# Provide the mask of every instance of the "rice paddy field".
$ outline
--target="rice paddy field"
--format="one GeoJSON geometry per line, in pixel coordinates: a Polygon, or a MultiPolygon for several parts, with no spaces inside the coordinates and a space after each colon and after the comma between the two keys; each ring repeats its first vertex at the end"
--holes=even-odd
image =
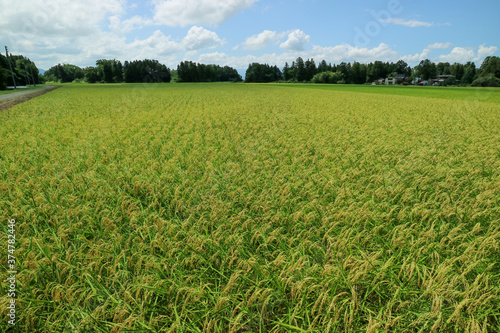
{"type": "Polygon", "coordinates": [[[125,85],[68,85],[0,113],[0,202],[2,258],[1,265],[0,330],[12,329],[21,332],[500,332],[500,89],[412,87],[375,87],[267,84],[187,84],[125,85]],[[7,222],[16,219],[17,299],[15,328],[7,323],[7,241],[7,222]]]}

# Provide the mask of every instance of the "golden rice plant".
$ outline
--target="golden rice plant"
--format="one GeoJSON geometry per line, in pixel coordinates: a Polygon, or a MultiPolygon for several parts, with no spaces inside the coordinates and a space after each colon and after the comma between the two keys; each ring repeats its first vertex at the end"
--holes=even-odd
{"type": "MultiPolygon", "coordinates": [[[[387,88],[372,87],[235,84],[162,84],[158,85],[70,85],[0,113],[0,212],[2,220],[17,219],[17,330],[24,332],[91,331],[228,332],[495,332],[500,330],[500,101],[500,90],[387,88]]],[[[4,291],[0,299],[0,314],[5,318],[8,299],[4,291]]],[[[1,277],[5,292],[7,272],[4,259],[1,277]]],[[[2,229],[0,241],[7,245],[7,232],[2,229]]]]}

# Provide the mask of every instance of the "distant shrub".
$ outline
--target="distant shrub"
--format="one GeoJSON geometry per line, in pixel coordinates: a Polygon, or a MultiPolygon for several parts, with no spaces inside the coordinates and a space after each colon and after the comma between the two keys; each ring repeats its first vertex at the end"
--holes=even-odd
{"type": "Polygon", "coordinates": [[[475,87],[500,87],[500,79],[496,77],[493,73],[489,73],[485,75],[480,77],[473,81],[471,85],[475,87]]]}
{"type": "MultiPolygon", "coordinates": [[[[331,84],[338,83],[344,80],[344,74],[340,72],[334,72],[328,71],[326,72],[322,72],[317,74],[312,78],[311,82],[316,83],[329,83],[331,84]]],[[[341,83],[345,83],[345,80],[344,82],[341,83]]]]}
{"type": "Polygon", "coordinates": [[[455,85],[457,84],[457,81],[455,77],[451,77],[447,78],[444,82],[445,87],[446,86],[455,85]]]}

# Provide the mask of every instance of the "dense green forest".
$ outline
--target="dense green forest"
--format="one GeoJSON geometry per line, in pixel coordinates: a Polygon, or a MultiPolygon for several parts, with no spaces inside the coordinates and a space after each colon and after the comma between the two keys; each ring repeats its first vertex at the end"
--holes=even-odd
{"type": "MultiPolygon", "coordinates": [[[[300,57],[291,63],[285,63],[283,69],[267,64],[251,63],[246,71],[245,82],[302,82],[352,84],[362,84],[369,83],[398,74],[403,74],[406,82],[411,82],[416,79],[423,80],[428,80],[441,75],[451,75],[455,77],[445,83],[452,85],[493,86],[500,86],[500,58],[494,56],[486,58],[479,69],[473,62],[451,64],[447,62],[434,63],[427,59],[422,61],[416,66],[412,68],[403,60],[393,63],[378,61],[367,64],[357,62],[349,63],[343,62],[337,65],[329,63],[323,60],[317,64],[313,59],[304,60],[300,57]]],[[[84,80],[89,83],[102,82],[112,83],[123,82],[170,82],[172,77],[177,82],[211,82],[226,81],[237,82],[242,80],[236,69],[226,66],[200,64],[190,61],[183,61],[177,67],[175,75],[171,75],[171,71],[164,65],[155,60],[147,60],[122,63],[116,60],[98,60],[95,67],[80,68],[68,64],[54,66],[45,73],[45,77],[50,81],[71,82],[75,80],[84,80]]]]}
{"type": "MultiPolygon", "coordinates": [[[[45,78],[49,81],[62,82],[60,83],[84,80],[85,82],[92,83],[100,82],[105,83],[135,83],[170,82],[172,78],[172,74],[170,69],[156,60],[138,60],[130,62],[126,60],[123,65],[120,61],[115,59],[111,60],[102,59],[97,61],[95,67],[90,67],[80,68],[74,65],[68,64],[59,64],[49,69],[45,74],[45,78]]],[[[236,69],[227,66],[223,67],[216,65],[208,65],[196,63],[189,61],[184,61],[179,64],[177,68],[175,81],[180,82],[209,82],[228,81],[237,82],[242,80],[236,69]]]]}
{"type": "Polygon", "coordinates": [[[83,68],[70,64],[59,64],[46,71],[44,77],[49,81],[65,83],[65,82],[82,81],[93,83],[99,82],[104,83],[132,83],[171,82],[171,71],[164,65],[155,60],[148,60],[150,59],[132,61],[132,62],[125,61],[123,65],[119,60],[114,59],[112,60],[101,59],[96,61],[96,66],[92,66],[83,68]]]}
{"type": "MultiPolygon", "coordinates": [[[[479,69],[472,61],[465,64],[443,62],[435,63],[427,59],[412,68],[403,59],[393,63],[378,61],[366,64],[357,62],[349,63],[331,64],[323,60],[317,64],[313,59],[305,60],[299,57],[289,65],[288,61],[281,70],[275,65],[255,63],[249,64],[245,77],[245,82],[300,82],[350,84],[362,84],[376,82],[380,79],[390,77],[398,74],[402,77],[398,83],[410,83],[416,80],[428,80],[441,75],[453,75],[445,83],[449,85],[500,86],[500,57],[490,56],[485,59],[479,69]]],[[[128,83],[178,82],[217,82],[221,81],[238,82],[243,80],[237,70],[228,66],[195,63],[191,61],[182,61],[173,72],[165,65],[156,60],[148,59],[122,62],[115,59],[101,59],[96,61],[96,65],[82,68],[72,64],[59,64],[52,67],[41,76],[34,62],[21,55],[9,55],[13,73],[11,73],[6,57],[0,54],[0,91],[14,84],[13,77],[18,85],[29,85],[35,83],[51,82],[128,83]]]]}
{"type": "Polygon", "coordinates": [[[15,81],[16,85],[30,85],[34,83],[40,83],[39,71],[34,62],[27,58],[21,55],[9,55],[10,60],[10,64],[12,68],[12,73],[11,71],[6,57],[0,54],[0,90],[5,90],[7,86],[13,86],[15,81]]]}
{"type": "Polygon", "coordinates": [[[286,63],[281,72],[276,66],[254,63],[250,64],[246,72],[245,82],[274,82],[278,81],[295,82],[363,84],[374,82],[381,78],[385,78],[399,74],[403,74],[405,82],[411,82],[415,79],[428,80],[441,75],[454,75],[453,80],[447,83],[454,84],[481,86],[500,86],[500,58],[492,56],[485,59],[479,70],[472,61],[465,64],[442,62],[437,64],[427,59],[422,61],[416,66],[412,68],[403,60],[393,63],[378,61],[367,64],[362,64],[358,62],[350,63],[343,62],[337,65],[333,65],[323,60],[317,65],[313,59],[304,60],[300,57],[290,64],[286,63]]]}
{"type": "Polygon", "coordinates": [[[191,61],[185,61],[178,64],[177,70],[178,82],[222,82],[227,81],[236,82],[243,81],[237,70],[228,66],[222,67],[218,65],[207,65],[203,64],[195,63],[191,61]]]}

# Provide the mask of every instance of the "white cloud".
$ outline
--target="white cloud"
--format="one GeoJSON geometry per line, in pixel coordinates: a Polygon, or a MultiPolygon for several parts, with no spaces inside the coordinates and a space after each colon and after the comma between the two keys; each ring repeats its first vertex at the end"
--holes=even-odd
{"type": "Polygon", "coordinates": [[[261,33],[247,38],[242,44],[243,48],[247,50],[256,50],[262,48],[266,46],[270,43],[274,42],[278,40],[286,35],[286,33],[278,33],[275,31],[266,30],[261,33]]]}
{"type": "Polygon", "coordinates": [[[406,20],[398,18],[388,18],[386,19],[380,20],[380,22],[406,26],[407,27],[413,27],[411,28],[418,27],[430,27],[434,26],[434,23],[425,22],[416,20],[406,20]]]}
{"type": "MultiPolygon", "coordinates": [[[[74,38],[68,38],[64,37],[56,39],[50,38],[43,38],[34,46],[30,44],[22,47],[26,50],[31,49],[41,60],[36,62],[39,68],[48,68],[58,63],[70,63],[82,66],[93,65],[94,61],[101,58],[110,59],[114,58],[121,60],[157,59],[174,66],[182,59],[183,55],[193,59],[199,50],[212,48],[224,42],[213,32],[201,27],[193,26],[182,40],[175,39],[159,30],[154,31],[150,36],[144,39],[137,39],[131,42],[127,42],[127,38],[122,34],[113,31],[107,32],[99,32],[91,35],[74,38]],[[44,56],[40,57],[39,49],[44,49],[44,56]]],[[[31,52],[24,52],[27,57],[31,52]]]]}
{"type": "Polygon", "coordinates": [[[219,38],[215,32],[207,30],[201,27],[193,26],[188,32],[186,36],[182,42],[183,45],[186,50],[197,50],[208,47],[212,48],[223,43],[223,41],[219,38]]]}
{"type": "MultiPolygon", "coordinates": [[[[244,70],[252,61],[281,66],[286,62],[290,63],[300,56],[304,59],[313,58],[318,62],[324,59],[328,62],[336,63],[357,61],[367,63],[377,60],[392,62],[402,59],[413,65],[424,59],[430,59],[435,62],[443,61],[464,63],[468,61],[478,62],[498,51],[498,46],[455,47],[449,42],[429,44],[421,53],[400,56],[398,52],[383,43],[371,48],[354,46],[347,44],[329,46],[311,45],[311,37],[299,29],[284,31],[265,30],[244,40],[238,47],[247,50],[258,50],[274,43],[277,53],[235,56],[213,50],[224,43],[223,36],[202,27],[201,23],[218,24],[240,11],[253,5],[257,0],[152,0],[155,17],[129,16],[127,10],[141,6],[124,0],[89,0],[85,2],[65,0],[23,0],[16,2],[9,0],[0,0],[0,9],[2,16],[0,23],[0,36],[14,53],[23,54],[35,60],[40,68],[48,68],[58,63],[72,63],[82,66],[91,65],[99,58],[127,60],[150,58],[157,59],[171,67],[176,65],[182,60],[196,60],[200,62],[227,65],[244,70]],[[170,36],[165,30],[157,28],[154,32],[145,29],[133,40],[134,34],[126,35],[132,31],[159,24],[163,25],[182,26],[189,24],[188,28],[172,30],[182,34],[170,36]]],[[[412,20],[386,19],[387,23],[411,27],[447,25],[412,20]]]]}
{"type": "Polygon", "coordinates": [[[441,62],[448,62],[452,63],[456,62],[461,63],[465,63],[468,61],[472,61],[476,56],[474,50],[468,48],[458,47],[454,47],[449,54],[445,55],[440,55],[438,59],[441,62]]]}
{"type": "Polygon", "coordinates": [[[445,43],[441,43],[437,42],[438,43],[431,44],[426,47],[429,49],[446,49],[451,47],[452,45],[453,44],[449,42],[445,43]]]}
{"type": "Polygon", "coordinates": [[[259,0],[153,0],[155,11],[154,19],[156,23],[171,26],[184,26],[192,24],[201,24],[216,25],[222,23],[229,17],[234,15],[241,10],[249,7],[259,0]]]}
{"type": "Polygon", "coordinates": [[[122,43],[122,49],[126,50],[126,54],[135,55],[134,58],[137,59],[150,58],[152,54],[159,55],[167,55],[179,52],[184,49],[182,45],[172,40],[170,36],[165,36],[160,30],[156,30],[151,36],[146,39],[142,40],[136,40],[130,44],[122,43]]]}
{"type": "Polygon", "coordinates": [[[471,61],[473,62],[482,61],[488,56],[493,55],[499,48],[495,46],[486,47],[485,45],[480,45],[476,53],[473,48],[469,48],[457,47],[453,48],[449,54],[439,56],[439,61],[454,63],[455,62],[461,63],[465,63],[471,61]]]}
{"type": "Polygon", "coordinates": [[[53,36],[57,37],[68,36],[72,37],[89,35],[98,32],[100,24],[110,15],[121,15],[124,11],[122,1],[118,0],[100,1],[102,0],[88,0],[84,2],[79,1],[61,0],[48,1],[38,0],[27,0],[14,2],[7,0],[0,0],[0,4],[2,9],[2,19],[0,22],[0,30],[12,40],[32,38],[39,38],[45,36],[53,36]]]}
{"type": "Polygon", "coordinates": [[[155,30],[152,35],[144,39],[138,39],[131,42],[127,43],[126,38],[113,32],[104,32],[91,36],[81,38],[74,42],[79,53],[66,62],[77,64],[83,63],[89,66],[88,59],[104,59],[135,60],[156,58],[166,56],[173,55],[184,50],[181,44],[177,42],[170,37],[163,34],[160,30],[155,30]]]}
{"type": "Polygon", "coordinates": [[[483,45],[482,44],[479,48],[477,55],[477,57],[472,60],[477,61],[482,61],[488,56],[492,56],[498,49],[498,47],[494,46],[486,47],[483,45]]]}
{"type": "MultiPolygon", "coordinates": [[[[212,52],[214,53],[209,53],[200,55],[198,59],[201,63],[224,63],[228,61],[229,57],[228,55],[222,52],[212,52]]],[[[237,58],[238,57],[233,57],[233,60],[237,58]]]]}
{"type": "Polygon", "coordinates": [[[325,59],[329,62],[339,63],[343,61],[367,63],[378,60],[385,61],[393,61],[398,58],[398,52],[394,51],[386,43],[382,43],[378,46],[373,48],[363,48],[356,46],[352,46],[348,44],[344,44],[331,47],[312,46],[311,56],[318,61],[325,59]]]}
{"type": "Polygon", "coordinates": [[[305,46],[310,40],[310,36],[305,34],[304,32],[298,29],[296,29],[288,34],[288,40],[280,44],[280,48],[287,50],[294,51],[300,51],[304,50],[305,46]]]}
{"type": "Polygon", "coordinates": [[[445,62],[454,63],[456,62],[464,64],[470,61],[475,62],[484,60],[485,57],[493,55],[499,48],[495,46],[491,46],[487,47],[484,45],[479,46],[476,53],[475,48],[455,47],[447,54],[442,54],[435,57],[429,57],[432,49],[445,49],[451,47],[451,43],[436,43],[430,45],[420,53],[402,56],[401,59],[411,64],[418,64],[422,60],[429,59],[435,62],[445,62]]]}
{"type": "Polygon", "coordinates": [[[98,35],[96,40],[92,41],[88,40],[83,40],[78,44],[83,45],[82,50],[88,57],[95,58],[104,57],[131,60],[149,58],[159,58],[176,54],[183,52],[195,52],[200,49],[211,48],[223,43],[216,33],[194,25],[187,33],[185,37],[180,41],[173,40],[170,36],[166,36],[162,31],[157,30],[148,38],[127,43],[125,37],[121,37],[115,33],[111,32],[103,32],[98,35]]]}
{"type": "Polygon", "coordinates": [[[401,57],[401,59],[410,64],[417,64],[422,60],[428,59],[431,51],[431,49],[427,48],[423,50],[422,53],[418,53],[413,55],[406,55],[401,57]]]}
{"type": "Polygon", "coordinates": [[[129,19],[121,21],[121,17],[116,15],[109,18],[110,22],[109,26],[111,30],[117,33],[125,34],[137,29],[143,28],[145,26],[149,26],[153,24],[153,20],[138,16],[135,16],[129,19]]]}

